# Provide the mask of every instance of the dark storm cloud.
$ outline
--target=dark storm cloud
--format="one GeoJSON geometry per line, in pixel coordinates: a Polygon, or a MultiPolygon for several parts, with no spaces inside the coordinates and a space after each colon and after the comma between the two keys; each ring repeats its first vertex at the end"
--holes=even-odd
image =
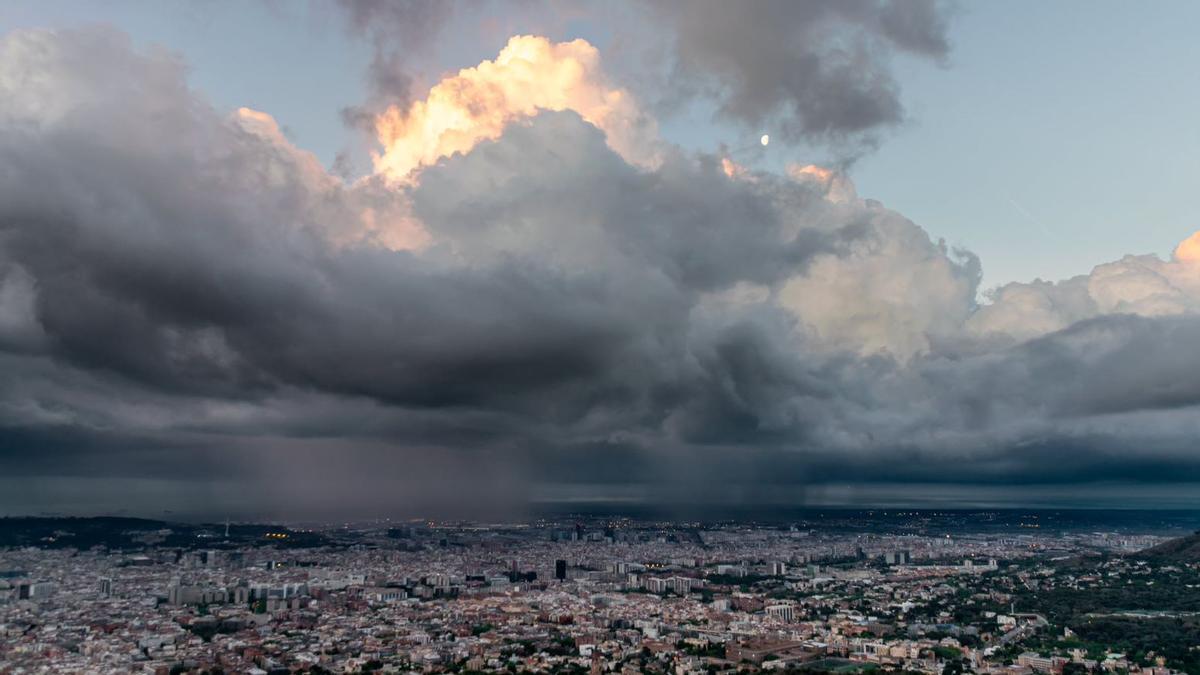
{"type": "MultiPolygon", "coordinates": [[[[726,176],[715,158],[667,151],[658,169],[633,168],[608,148],[601,133],[572,113],[545,114],[423,171],[417,184],[390,187],[371,177],[348,185],[332,178],[255,114],[220,115],[184,86],[182,66],[165,54],[138,55],[116,32],[15,33],[0,40],[0,82],[26,82],[0,99],[0,473],[75,485],[87,474],[138,481],[149,504],[176,485],[192,500],[224,498],[266,482],[271,504],[312,494],[314,507],[379,509],[400,502],[438,509],[453,501],[490,505],[521,502],[536,485],[644,484],[682,498],[698,489],[753,500],[754,486],[804,486],[838,481],[1021,484],[1108,480],[1194,480],[1200,465],[1189,442],[1197,429],[1200,319],[1103,315],[1027,340],[972,330],[979,261],[954,255],[911,222],[873,202],[827,196],[828,185],[810,177],[726,176]],[[431,244],[416,252],[382,247],[373,226],[419,219],[431,244]]],[[[899,42],[922,44],[921,21],[878,15],[899,42]]]]}
{"type": "Polygon", "coordinates": [[[948,55],[947,9],[935,0],[884,1],[878,0],[764,0],[744,3],[703,0],[699,2],[650,3],[650,9],[665,21],[668,40],[673,40],[675,89],[681,95],[707,95],[716,98],[720,115],[748,126],[753,131],[768,129],[781,140],[831,142],[848,147],[875,140],[879,131],[904,120],[904,108],[889,63],[895,52],[940,61],[948,55]]]}
{"type": "Polygon", "coordinates": [[[373,55],[367,71],[369,99],[364,105],[346,107],[342,112],[344,121],[352,126],[370,129],[375,114],[390,105],[408,103],[412,92],[412,56],[435,40],[442,27],[454,12],[453,0],[337,0],[337,5],[345,17],[351,31],[369,39],[372,45],[373,55]]]}
{"type": "Polygon", "coordinates": [[[337,5],[343,10],[352,29],[382,41],[392,39],[405,43],[411,49],[423,46],[436,37],[437,32],[453,10],[454,0],[337,0],[337,5]]]}
{"type": "MultiPolygon", "coordinates": [[[[297,178],[266,184],[256,178],[276,161],[270,144],[232,129],[215,129],[211,138],[227,172],[215,180],[197,166],[172,166],[169,159],[187,154],[188,137],[171,136],[180,120],[140,131],[141,146],[111,144],[112,136],[46,133],[35,140],[12,136],[4,146],[8,166],[22,168],[4,190],[5,251],[37,281],[36,312],[50,355],[81,367],[110,370],[157,388],[193,394],[243,396],[279,383],[410,406],[491,406],[526,409],[551,390],[562,394],[543,414],[578,414],[576,394],[589,399],[621,381],[607,382],[616,364],[651,370],[680,343],[694,292],[727,284],[754,261],[756,277],[777,276],[817,250],[823,238],[811,234],[777,245],[778,216],[707,165],[640,186],[643,177],[608,151],[598,133],[572,115],[547,117],[494,146],[429,174],[414,201],[438,238],[478,262],[466,268],[427,257],[363,246],[335,247],[321,237],[298,195],[312,188],[297,178]],[[486,243],[488,227],[512,236],[516,223],[542,222],[559,228],[582,208],[593,214],[596,238],[619,228],[620,249],[602,250],[588,244],[587,226],[579,222],[573,234],[587,248],[555,265],[544,232],[532,231],[509,243],[486,243]],[[555,168],[570,184],[548,185],[521,172],[477,195],[452,175],[472,175],[476,166],[522,166],[552,153],[554,148],[572,148],[576,163],[555,168]],[[443,203],[451,193],[471,211],[434,212],[427,202],[443,203]],[[697,203],[685,219],[669,213],[671,203],[697,203]],[[719,224],[732,219],[743,224],[737,237],[724,235],[719,224]],[[491,194],[511,195],[506,209],[485,201],[491,194]],[[569,264],[591,259],[596,269],[570,271],[569,264]],[[456,240],[456,227],[470,226],[470,237],[456,240]],[[255,209],[235,208],[255,199],[255,209]],[[56,165],[68,153],[70,165],[56,165]]],[[[353,196],[336,191],[319,199],[346,201],[327,215],[351,220],[353,196]]],[[[561,236],[550,240],[566,256],[575,242],[561,236]]]]}
{"type": "Polygon", "coordinates": [[[656,284],[668,284],[672,292],[690,293],[720,289],[742,280],[769,284],[793,273],[815,254],[834,250],[862,234],[852,223],[831,231],[804,229],[784,237],[791,216],[780,209],[772,191],[788,192],[800,204],[821,201],[811,190],[776,183],[756,186],[730,181],[713,157],[697,163],[677,155],[669,156],[661,168],[648,174],[628,164],[607,148],[602,133],[570,113],[544,113],[530,126],[513,126],[498,143],[485,143],[466,156],[456,156],[423,173],[420,188],[413,193],[415,210],[440,242],[476,260],[502,259],[513,255],[535,255],[542,261],[612,277],[615,267],[625,274],[646,275],[644,291],[653,292],[656,284]]]}
{"type": "Polygon", "coordinates": [[[1190,353],[1200,341],[1200,321],[1195,317],[1163,317],[1154,319],[1130,315],[1114,315],[1085,320],[1049,337],[1033,341],[1026,346],[1032,367],[1054,384],[1046,388],[1057,414],[1072,416],[1098,415],[1131,411],[1183,409],[1200,404],[1200,361],[1190,353]]]}
{"type": "Polygon", "coordinates": [[[90,74],[65,68],[59,74],[87,96],[35,134],[13,133],[3,137],[5,257],[37,282],[33,307],[47,356],[74,367],[109,372],[147,387],[190,396],[256,398],[284,385],[414,407],[490,408],[570,422],[680,369],[689,309],[699,292],[727,285],[742,276],[767,281],[799,267],[808,256],[836,245],[840,236],[809,232],[781,240],[782,217],[747,186],[725,180],[715,163],[673,159],[658,175],[646,176],[612,155],[597,132],[573,115],[551,115],[472,155],[430,172],[412,198],[434,235],[453,254],[420,256],[368,246],[334,246],[318,217],[351,222],[370,182],[350,188],[308,183],[301,165],[271,142],[218,118],[178,86],[174,62],[134,58],[119,35],[86,32],[70,47],[48,33],[22,38],[58,50],[52,69],[74,61],[77,49],[125,74],[115,89],[149,87],[139,99],[109,100],[82,80],[90,74]],[[528,231],[507,242],[487,242],[489,227],[512,236],[516,223],[541,223],[560,232],[528,231]],[[511,173],[504,183],[467,184],[479,171],[511,173]],[[461,253],[475,261],[467,267],[443,261],[461,253]],[[487,203],[496,194],[506,195],[507,204],[487,203]],[[736,236],[721,224],[740,222],[736,236]],[[693,204],[681,214],[673,205],[693,204]]]}

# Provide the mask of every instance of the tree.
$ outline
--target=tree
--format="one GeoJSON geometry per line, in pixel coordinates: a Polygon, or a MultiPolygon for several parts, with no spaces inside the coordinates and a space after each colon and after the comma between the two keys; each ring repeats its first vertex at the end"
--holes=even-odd
{"type": "Polygon", "coordinates": [[[947,660],[942,671],[942,675],[961,675],[965,672],[962,660],[958,659],[947,660]]]}

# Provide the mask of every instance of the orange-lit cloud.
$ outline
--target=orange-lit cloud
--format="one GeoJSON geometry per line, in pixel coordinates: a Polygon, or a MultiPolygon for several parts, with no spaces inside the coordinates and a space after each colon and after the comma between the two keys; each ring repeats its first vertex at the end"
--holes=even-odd
{"type": "Polygon", "coordinates": [[[1180,243],[1176,248],[1174,252],[1174,257],[1176,261],[1183,263],[1200,263],[1200,230],[1180,243]]]}
{"type": "Polygon", "coordinates": [[[787,165],[786,170],[789,177],[798,182],[805,183],[812,183],[820,186],[829,200],[835,202],[848,202],[857,198],[857,193],[853,184],[843,173],[812,164],[802,165],[792,163],[787,165]]]}
{"type": "Polygon", "coordinates": [[[730,178],[740,178],[744,177],[748,174],[746,167],[743,166],[732,160],[727,157],[722,157],[721,160],[722,171],[730,178]]]}
{"type": "Polygon", "coordinates": [[[460,71],[435,85],[424,100],[418,100],[406,108],[392,106],[376,119],[376,130],[384,152],[375,156],[375,171],[395,181],[406,180],[413,171],[451,155],[470,151],[480,141],[498,138],[509,123],[534,116],[540,111],[574,111],[587,121],[605,132],[609,146],[632,164],[654,165],[654,123],[641,114],[628,90],[611,86],[601,69],[598,49],[582,39],[557,44],[538,36],[514,36],[495,59],[460,71]]]}

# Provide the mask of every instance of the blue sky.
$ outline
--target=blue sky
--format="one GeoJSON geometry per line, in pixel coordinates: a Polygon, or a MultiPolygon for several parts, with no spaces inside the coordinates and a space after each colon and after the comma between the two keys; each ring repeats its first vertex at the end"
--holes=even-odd
{"type": "Polygon", "coordinates": [[[1048,2],[966,3],[950,31],[954,45],[949,65],[943,69],[900,63],[898,68],[912,122],[853,170],[861,194],[876,197],[947,240],[967,246],[982,256],[986,282],[1058,278],[1085,273],[1095,265],[1131,253],[1169,254],[1176,243],[1200,227],[1193,197],[1200,174],[1200,85],[1195,68],[1200,59],[1194,28],[1200,21],[1200,6],[1194,3],[1048,2]]]}
{"type": "MultiPolygon", "coordinates": [[[[880,200],[916,221],[933,235],[976,252],[984,260],[984,288],[1011,281],[1063,279],[1129,253],[1168,254],[1175,244],[1200,226],[1191,196],[1200,173],[1200,84],[1195,71],[1200,55],[1193,28],[1200,23],[1200,5],[1195,3],[1039,2],[969,2],[957,7],[950,32],[954,50],[943,68],[898,56],[895,68],[910,119],[850,170],[862,196],[880,200]]],[[[191,67],[191,83],[222,109],[245,105],[274,114],[296,142],[329,163],[344,149],[363,157],[362,140],[343,126],[338,110],[364,99],[363,71],[371,56],[367,41],[349,34],[333,9],[320,3],[6,2],[0,9],[0,28],[111,23],[143,45],[157,43],[179,52],[191,67]]],[[[556,17],[482,2],[458,13],[432,49],[413,56],[414,75],[427,84],[440,72],[467,66],[494,55],[511,32],[545,32],[558,39],[584,37],[604,48],[612,43],[613,6],[602,9],[597,21],[582,15],[556,17]]],[[[736,147],[748,136],[711,119],[705,109],[662,120],[663,135],[686,147],[713,151],[721,141],[736,147]]],[[[776,145],[758,162],[769,168],[817,159],[821,153],[776,145]]]]}

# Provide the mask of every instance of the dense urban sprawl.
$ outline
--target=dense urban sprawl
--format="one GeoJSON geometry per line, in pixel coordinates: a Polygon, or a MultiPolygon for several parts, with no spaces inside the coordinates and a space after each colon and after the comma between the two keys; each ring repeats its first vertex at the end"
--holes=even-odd
{"type": "Polygon", "coordinates": [[[187,547],[169,527],[126,533],[141,545],[133,548],[73,547],[70,529],[57,530],[38,545],[0,549],[0,673],[79,672],[209,673],[436,672],[504,671],[689,674],[770,670],[1019,673],[1125,672],[1167,675],[1197,657],[1148,644],[1123,653],[1115,637],[1097,641],[1077,625],[1082,615],[1089,630],[1108,621],[1163,621],[1193,629],[1200,607],[1187,608],[1191,596],[1178,596],[1181,607],[1127,606],[1116,612],[1063,613],[1061,607],[1109,588],[1145,590],[1156,604],[1154,582],[1200,590],[1196,563],[1153,564],[1127,554],[1161,543],[1167,537],[1113,532],[1048,532],[1037,529],[959,534],[825,531],[794,525],[666,523],[595,519],[547,521],[516,525],[421,522],[349,524],[325,531],[317,546],[294,546],[307,532],[285,527],[231,540],[228,525],[190,533],[187,547]]]}

